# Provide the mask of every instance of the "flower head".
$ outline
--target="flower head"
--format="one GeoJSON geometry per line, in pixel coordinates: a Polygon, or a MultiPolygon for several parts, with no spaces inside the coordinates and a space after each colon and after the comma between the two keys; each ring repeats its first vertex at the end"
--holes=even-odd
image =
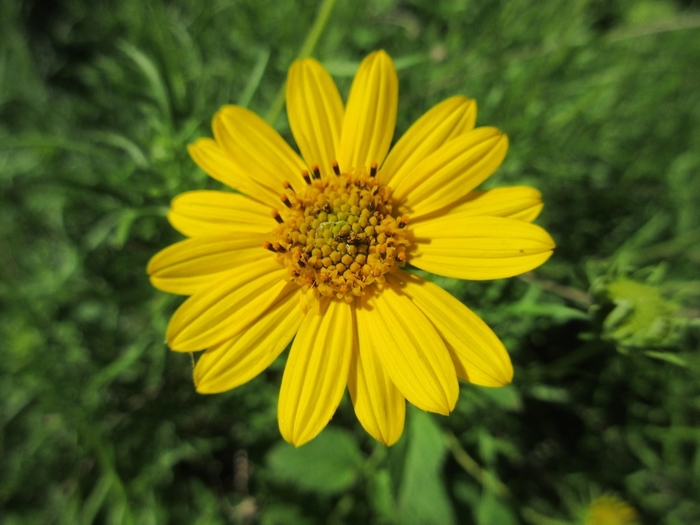
{"type": "Polygon", "coordinates": [[[480,385],[501,387],[512,379],[512,364],[501,342],[479,317],[443,289],[405,270],[407,264],[436,274],[463,279],[493,279],[517,275],[543,264],[550,256],[555,243],[543,229],[530,223],[542,208],[540,193],[528,187],[509,187],[483,191],[472,191],[499,167],[507,151],[507,137],[494,127],[475,128],[476,103],[463,97],[448,98],[420,118],[389,152],[396,121],[398,82],[392,61],[383,50],[366,56],[354,78],[346,107],[330,75],[312,58],[293,63],[287,82],[287,111],[300,156],[267,123],[245,108],[224,106],[213,119],[214,139],[200,139],[189,148],[192,158],[211,177],[241,192],[193,191],[174,198],[168,220],[189,238],[161,251],[150,261],[148,269],[154,287],[190,296],[172,316],[166,338],[173,351],[203,351],[194,370],[197,391],[207,393],[226,391],[247,382],[268,367],[292,341],[280,391],[278,417],[282,437],[298,446],[310,440],[327,425],[348,386],[358,420],[374,438],[392,445],[403,431],[406,399],[423,410],[448,415],[458,398],[458,378],[480,385]]]}
{"type": "Polygon", "coordinates": [[[639,522],[637,512],[630,504],[616,496],[611,494],[606,494],[596,498],[591,501],[586,510],[584,521],[584,525],[638,525],[639,522]]]}

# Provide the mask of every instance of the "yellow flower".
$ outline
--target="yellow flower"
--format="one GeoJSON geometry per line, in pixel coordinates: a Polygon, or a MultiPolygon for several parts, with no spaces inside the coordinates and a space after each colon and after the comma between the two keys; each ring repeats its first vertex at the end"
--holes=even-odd
{"type": "Polygon", "coordinates": [[[196,389],[203,394],[226,391],[247,382],[268,367],[293,340],[282,380],[278,409],[279,426],[284,439],[298,446],[315,437],[331,419],[347,386],[359,421],[372,436],[387,445],[396,442],[403,431],[406,399],[421,409],[446,415],[456,406],[459,378],[483,386],[501,386],[512,381],[512,365],[503,345],[479,317],[440,287],[401,269],[407,264],[443,276],[477,280],[510,277],[533,269],[548,260],[555,244],[543,228],[530,224],[542,208],[540,192],[524,186],[472,191],[499,167],[507,151],[507,137],[491,127],[475,128],[476,103],[463,97],[448,98],[420,118],[389,152],[395,126],[399,84],[391,58],[381,50],[366,57],[355,76],[345,108],[332,78],[315,59],[296,61],[289,71],[286,96],[289,121],[301,157],[260,117],[238,106],[224,106],[213,118],[214,139],[200,139],[188,149],[195,162],[213,178],[241,192],[193,191],[175,197],[168,218],[174,227],[189,238],[158,253],[147,266],[153,285],[164,291],[190,296],[172,316],[166,338],[173,351],[203,351],[194,370],[196,389]]]}
{"type": "Polygon", "coordinates": [[[588,507],[584,521],[585,525],[636,525],[639,523],[635,509],[623,500],[613,495],[603,495],[592,500],[588,507]]]}

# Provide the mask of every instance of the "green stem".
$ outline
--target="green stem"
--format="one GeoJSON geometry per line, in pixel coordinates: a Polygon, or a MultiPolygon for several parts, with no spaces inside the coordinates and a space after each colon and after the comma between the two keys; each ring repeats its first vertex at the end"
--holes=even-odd
{"type": "Polygon", "coordinates": [[[572,525],[570,522],[548,517],[539,513],[533,509],[528,507],[526,507],[521,510],[521,514],[524,519],[529,523],[533,525],[572,525]]]}
{"type": "MultiPolygon", "coordinates": [[[[335,4],[336,0],[323,0],[318,12],[315,20],[295,60],[306,58],[312,54],[325,27],[335,4]]],[[[265,120],[274,127],[274,123],[283,107],[285,100],[286,81],[279,89],[275,98],[266,115],[265,120]]]]}
{"type": "MultiPolygon", "coordinates": [[[[92,428],[85,426],[80,433],[88,445],[93,451],[102,472],[102,476],[106,487],[109,491],[110,498],[101,498],[103,502],[108,500],[111,507],[107,514],[117,514],[117,509],[121,509],[121,514],[118,521],[127,525],[134,523],[133,517],[131,513],[128,494],[125,486],[118,473],[114,464],[113,454],[109,451],[100,437],[92,428]]],[[[88,512],[83,514],[84,522],[91,523],[90,508],[88,512]]],[[[95,510],[99,511],[100,505],[95,510]]]]}
{"type": "MultiPolygon", "coordinates": [[[[462,468],[477,481],[484,486],[485,489],[494,492],[500,499],[508,499],[511,494],[507,486],[499,480],[491,473],[481,467],[476,460],[469,455],[466,450],[462,447],[457,438],[452,432],[445,432],[448,449],[451,453],[453,457],[462,468]]],[[[523,518],[529,523],[533,525],[572,525],[570,522],[558,520],[541,514],[530,508],[524,507],[520,511],[523,518]]]]}
{"type": "Polygon", "coordinates": [[[588,308],[593,302],[591,296],[586,292],[557,283],[551,280],[538,279],[532,271],[518,276],[519,279],[535,286],[547,292],[549,292],[576,303],[584,308],[588,308]]]}
{"type": "Polygon", "coordinates": [[[507,498],[511,495],[509,489],[491,473],[485,470],[462,447],[457,438],[452,432],[446,432],[445,435],[448,449],[451,453],[455,460],[465,471],[486,488],[492,490],[499,498],[507,498]]]}

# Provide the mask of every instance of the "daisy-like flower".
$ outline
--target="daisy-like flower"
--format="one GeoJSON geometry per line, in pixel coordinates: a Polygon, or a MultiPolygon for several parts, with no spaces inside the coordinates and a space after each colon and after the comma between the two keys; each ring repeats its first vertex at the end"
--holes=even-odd
{"type": "Polygon", "coordinates": [[[610,494],[606,494],[592,500],[586,510],[584,520],[584,525],[639,525],[638,515],[635,509],[629,503],[614,495],[610,494]]]}
{"type": "Polygon", "coordinates": [[[263,372],[292,341],[282,380],[278,409],[279,429],[286,440],[298,446],[317,436],[333,416],[347,385],[357,417],[369,434],[389,446],[398,440],[403,430],[406,400],[423,410],[447,415],[458,399],[458,378],[483,386],[502,386],[512,381],[512,365],[503,344],[478,316],[440,287],[402,269],[409,265],[443,276],[477,280],[510,277],[533,269],[548,260],[555,244],[543,229],[530,223],[542,208],[540,192],[527,187],[510,187],[481,191],[472,191],[498,168],[507,152],[507,137],[494,127],[475,128],[476,102],[463,97],[449,98],[425,113],[390,150],[397,114],[398,80],[391,58],[381,50],[364,58],[354,79],[346,107],[330,75],[313,58],[295,62],[289,71],[286,94],[289,123],[301,157],[261,118],[239,106],[224,106],[213,118],[214,139],[200,139],[188,148],[193,159],[209,176],[241,192],[193,191],[175,197],[168,218],[174,227],[189,238],[158,253],[147,266],[153,285],[163,291],[190,296],[173,315],[167,330],[167,342],[174,351],[202,351],[193,373],[198,393],[217,393],[237,387],[263,372]]]}

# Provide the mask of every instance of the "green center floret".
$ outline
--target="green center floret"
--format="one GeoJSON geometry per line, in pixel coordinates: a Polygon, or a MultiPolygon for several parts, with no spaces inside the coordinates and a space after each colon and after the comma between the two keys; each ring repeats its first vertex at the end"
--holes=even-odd
{"type": "Polygon", "coordinates": [[[375,282],[383,282],[385,274],[405,264],[408,241],[403,229],[408,221],[407,217],[395,218],[392,214],[391,191],[374,178],[374,168],[369,174],[365,172],[349,174],[342,173],[322,179],[317,176],[311,180],[305,172],[304,177],[309,184],[297,194],[289,185],[285,185],[287,192],[280,197],[288,209],[281,215],[275,210],[272,215],[281,223],[272,233],[273,242],[265,244],[267,248],[277,253],[282,263],[288,268],[290,278],[306,290],[317,286],[319,294],[349,301],[363,294],[365,287],[375,282]]]}

